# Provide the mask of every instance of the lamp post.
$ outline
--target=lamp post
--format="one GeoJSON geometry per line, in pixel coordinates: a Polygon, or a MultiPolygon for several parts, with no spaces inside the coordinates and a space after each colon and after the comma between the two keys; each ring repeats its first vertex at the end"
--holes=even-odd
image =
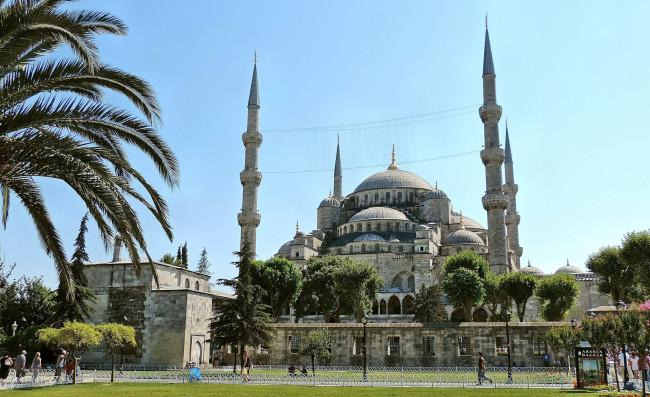
{"type": "Polygon", "coordinates": [[[366,328],[368,320],[368,316],[365,312],[362,318],[363,330],[363,341],[362,350],[364,359],[363,370],[363,378],[364,382],[367,382],[367,341],[366,336],[367,338],[366,328]]]}
{"type": "Polygon", "coordinates": [[[509,335],[509,323],[511,314],[507,309],[504,313],[506,316],[506,342],[507,346],[508,366],[508,378],[507,383],[512,384],[513,382],[512,374],[511,361],[511,353],[509,335]]]}
{"type": "MultiPolygon", "coordinates": [[[[622,346],[622,356],[624,363],[624,373],[623,375],[624,385],[628,383],[629,382],[629,378],[627,368],[627,356],[625,343],[623,343],[622,346]]],[[[615,304],[618,315],[621,316],[620,311],[626,307],[626,303],[621,300],[618,300],[615,304]]],[[[620,368],[620,364],[619,362],[619,366],[620,368]]]]}
{"type": "Polygon", "coordinates": [[[578,323],[577,319],[573,318],[572,319],[570,322],[573,329],[574,327],[574,330],[577,326],[577,321],[578,323]]]}
{"type": "Polygon", "coordinates": [[[16,322],[15,320],[11,326],[12,330],[12,336],[15,336],[16,331],[18,327],[17,323],[16,322]]]}

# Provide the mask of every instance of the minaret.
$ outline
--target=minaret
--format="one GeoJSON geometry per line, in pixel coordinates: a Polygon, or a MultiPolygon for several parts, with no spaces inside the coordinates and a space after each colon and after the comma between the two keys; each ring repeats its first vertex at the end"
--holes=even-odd
{"type": "Polygon", "coordinates": [[[488,215],[488,260],[491,270],[497,274],[511,270],[508,264],[507,255],[505,221],[504,212],[508,205],[508,200],[503,191],[502,166],[505,155],[504,150],[500,148],[498,123],[502,113],[502,108],[496,103],[495,74],[487,25],[487,16],[486,19],[486,27],[483,72],[483,91],[484,103],[479,110],[480,117],[484,125],[484,137],[485,143],[484,148],[481,152],[481,159],[485,166],[486,172],[486,193],[482,199],[482,204],[488,215]]]}
{"type": "Polygon", "coordinates": [[[256,253],[256,229],[260,223],[261,217],[257,210],[257,191],[262,179],[262,175],[258,170],[258,150],[262,142],[263,138],[259,131],[259,112],[260,106],[256,64],[257,58],[255,54],[255,63],[253,72],[248,105],[248,111],[247,130],[242,136],[243,143],[245,147],[245,168],[240,174],[240,180],[243,186],[243,191],[242,210],[238,215],[238,222],[241,228],[240,249],[243,245],[245,236],[249,239],[252,252],[256,253]]]}
{"type": "Polygon", "coordinates": [[[340,153],[340,145],[339,138],[337,135],[337,147],[335,164],[334,175],[334,198],[340,202],[342,202],[343,198],[342,193],[342,173],[340,153]]]}
{"type": "Polygon", "coordinates": [[[508,244],[510,249],[514,251],[515,255],[516,268],[520,270],[520,264],[523,248],[519,246],[518,226],[520,222],[520,217],[517,212],[516,201],[516,195],[518,191],[518,186],[514,181],[513,163],[509,138],[507,119],[506,120],[505,155],[505,183],[503,189],[508,198],[508,206],[505,218],[507,230],[508,244]]]}

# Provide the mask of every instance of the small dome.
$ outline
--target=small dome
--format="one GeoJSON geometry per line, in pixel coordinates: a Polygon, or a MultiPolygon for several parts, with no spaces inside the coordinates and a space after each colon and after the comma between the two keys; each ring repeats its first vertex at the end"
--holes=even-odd
{"type": "Polygon", "coordinates": [[[429,183],[419,176],[407,171],[396,169],[391,169],[377,173],[365,179],[354,191],[354,193],[367,190],[393,188],[407,188],[433,190],[433,189],[429,183]]]}
{"type": "Polygon", "coordinates": [[[461,229],[450,233],[447,237],[447,244],[452,245],[462,245],[466,244],[473,245],[479,245],[483,246],[485,245],[482,239],[476,234],[470,231],[461,229]]]}
{"type": "Polygon", "coordinates": [[[417,228],[417,230],[428,230],[429,228],[427,226],[423,225],[418,225],[417,228]]]}
{"type": "Polygon", "coordinates": [[[528,261],[528,266],[520,269],[522,273],[530,274],[536,276],[544,276],[544,272],[540,269],[531,265],[528,261]]]}
{"type": "Polygon", "coordinates": [[[437,185],[433,190],[426,195],[425,200],[432,199],[448,199],[448,197],[446,193],[438,188],[437,189],[437,185]]]}
{"type": "Polygon", "coordinates": [[[359,212],[347,221],[350,222],[369,220],[378,219],[403,220],[409,220],[402,212],[389,208],[381,207],[372,207],[359,212]]]}
{"type": "Polygon", "coordinates": [[[584,273],[582,270],[574,266],[569,265],[568,261],[567,264],[558,269],[555,273],[556,274],[564,273],[571,274],[577,274],[584,273]]]}
{"type": "Polygon", "coordinates": [[[354,239],[354,241],[385,241],[387,240],[377,234],[371,233],[367,233],[361,235],[354,239]]]}
{"type": "MultiPolygon", "coordinates": [[[[480,224],[480,223],[473,219],[465,216],[464,214],[463,216],[463,225],[465,228],[472,229],[478,229],[485,230],[487,229],[480,224]]],[[[460,223],[460,213],[458,213],[454,211],[452,211],[451,223],[460,223]]]]}
{"type": "Polygon", "coordinates": [[[325,198],[320,204],[318,208],[325,207],[334,207],[338,208],[341,206],[340,202],[336,199],[330,196],[330,197],[325,198]]]}
{"type": "Polygon", "coordinates": [[[293,240],[290,240],[282,245],[278,251],[277,254],[290,254],[291,252],[291,247],[293,243],[293,240]]]}
{"type": "Polygon", "coordinates": [[[294,238],[299,237],[304,237],[305,235],[305,233],[301,231],[299,231],[295,234],[294,238]]]}

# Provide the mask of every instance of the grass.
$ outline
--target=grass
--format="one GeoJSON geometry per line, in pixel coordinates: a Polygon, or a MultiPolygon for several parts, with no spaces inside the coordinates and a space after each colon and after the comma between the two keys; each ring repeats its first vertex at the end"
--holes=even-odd
{"type": "Polygon", "coordinates": [[[547,389],[512,389],[480,387],[460,388],[395,388],[373,387],[329,387],[295,386],[226,385],[214,384],[153,384],[131,383],[94,383],[28,389],[8,390],[2,392],[3,397],[28,397],[32,396],[69,397],[70,395],[107,397],[124,396],[145,396],[149,397],[168,396],[190,396],[194,397],[218,395],[256,397],[276,396],[289,397],[296,396],[300,397],[309,396],[352,396],[356,397],[401,396],[416,397],[420,396],[491,397],[525,396],[530,397],[562,396],[587,393],[582,391],[547,389]]]}

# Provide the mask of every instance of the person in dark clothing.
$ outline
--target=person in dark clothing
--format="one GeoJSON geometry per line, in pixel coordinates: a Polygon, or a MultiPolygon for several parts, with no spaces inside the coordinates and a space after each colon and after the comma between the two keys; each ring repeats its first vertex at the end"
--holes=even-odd
{"type": "Polygon", "coordinates": [[[9,374],[9,372],[13,365],[13,361],[9,356],[7,352],[6,351],[2,353],[2,358],[0,358],[0,385],[4,385],[7,378],[9,374]]]}

